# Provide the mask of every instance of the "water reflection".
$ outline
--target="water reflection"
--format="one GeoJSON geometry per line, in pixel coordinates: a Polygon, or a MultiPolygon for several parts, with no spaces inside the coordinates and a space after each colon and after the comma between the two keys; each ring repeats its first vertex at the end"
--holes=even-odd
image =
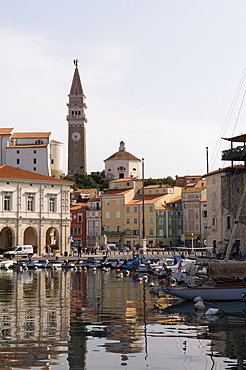
{"type": "Polygon", "coordinates": [[[148,284],[137,282],[136,276],[129,276],[118,280],[114,272],[106,273],[91,270],[78,272],[70,270],[66,271],[38,270],[33,272],[0,271],[0,368],[8,368],[71,369],[114,369],[124,367],[128,369],[161,368],[195,369],[200,368],[212,369],[217,367],[221,369],[244,369],[246,334],[244,307],[237,305],[231,308],[227,307],[214,317],[194,313],[192,304],[183,303],[171,306],[175,301],[170,298],[162,298],[156,304],[156,298],[149,293],[148,284]]]}

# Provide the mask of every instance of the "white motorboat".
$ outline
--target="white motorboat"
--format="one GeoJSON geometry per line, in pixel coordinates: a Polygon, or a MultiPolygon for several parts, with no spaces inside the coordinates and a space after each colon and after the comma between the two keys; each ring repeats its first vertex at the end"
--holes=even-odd
{"type": "Polygon", "coordinates": [[[169,288],[165,291],[176,297],[186,300],[194,300],[197,296],[201,296],[204,301],[243,301],[246,297],[246,284],[242,284],[241,286],[233,284],[220,284],[212,285],[197,286],[191,287],[193,286],[182,285],[169,288]]]}
{"type": "Polygon", "coordinates": [[[208,263],[207,277],[200,279],[193,276],[189,276],[185,284],[167,287],[165,291],[174,296],[180,298],[187,300],[194,300],[197,296],[201,296],[206,301],[241,301],[246,300],[246,262],[221,262],[217,263],[208,263]]]}

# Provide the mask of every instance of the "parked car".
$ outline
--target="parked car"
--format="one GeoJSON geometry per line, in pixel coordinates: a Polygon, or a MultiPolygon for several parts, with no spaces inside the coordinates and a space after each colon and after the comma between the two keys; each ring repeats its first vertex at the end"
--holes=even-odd
{"type": "Polygon", "coordinates": [[[6,258],[12,259],[17,256],[22,257],[26,257],[31,258],[34,252],[33,251],[33,246],[31,245],[23,245],[21,246],[17,246],[14,250],[10,251],[7,251],[3,253],[3,256],[6,258]]]}
{"type": "Polygon", "coordinates": [[[126,246],[118,246],[118,251],[123,252],[125,251],[126,252],[130,251],[130,247],[126,246]]]}
{"type": "Polygon", "coordinates": [[[115,251],[117,251],[117,248],[116,244],[112,243],[111,244],[107,244],[107,246],[110,250],[115,251]]]}

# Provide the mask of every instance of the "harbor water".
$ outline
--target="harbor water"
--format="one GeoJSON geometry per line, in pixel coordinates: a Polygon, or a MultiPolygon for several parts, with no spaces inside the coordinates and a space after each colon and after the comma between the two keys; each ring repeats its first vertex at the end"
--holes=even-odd
{"type": "Polygon", "coordinates": [[[203,312],[195,312],[192,303],[181,302],[169,296],[150,293],[149,282],[142,281],[136,273],[118,278],[115,269],[105,273],[99,269],[83,271],[45,269],[24,271],[0,270],[0,369],[38,369],[49,370],[86,369],[90,370],[131,369],[180,369],[245,369],[246,321],[243,302],[235,304],[231,307],[226,306],[215,315],[207,315],[203,312]]]}

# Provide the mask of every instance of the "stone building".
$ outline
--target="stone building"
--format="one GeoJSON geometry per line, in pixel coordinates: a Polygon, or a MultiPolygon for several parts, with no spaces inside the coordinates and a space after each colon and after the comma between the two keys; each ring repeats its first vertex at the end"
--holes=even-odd
{"type": "Polygon", "coordinates": [[[81,173],[86,174],[87,170],[86,145],[86,126],[87,118],[86,120],[85,110],[87,107],[85,101],[86,98],[83,91],[78,68],[78,61],[74,61],[76,67],[75,69],[69,96],[68,111],[67,119],[68,123],[68,175],[72,176],[77,173],[81,173]]]}
{"type": "Polygon", "coordinates": [[[72,182],[42,175],[37,173],[31,172],[19,168],[3,165],[0,168],[0,240],[1,252],[11,249],[17,245],[32,244],[39,255],[44,254],[46,245],[49,244],[58,249],[60,254],[64,255],[70,251],[70,189],[72,182]]]}

